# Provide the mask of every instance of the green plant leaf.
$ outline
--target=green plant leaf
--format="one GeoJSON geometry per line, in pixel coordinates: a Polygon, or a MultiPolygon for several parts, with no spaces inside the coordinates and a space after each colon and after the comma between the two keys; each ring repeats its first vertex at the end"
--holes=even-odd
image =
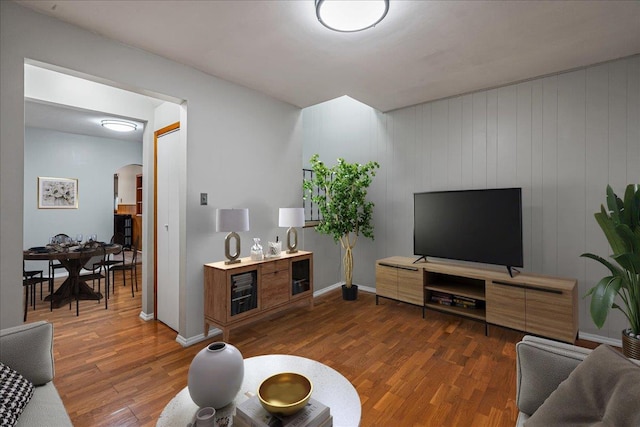
{"type": "Polygon", "coordinates": [[[608,184],[606,191],[606,198],[609,216],[617,223],[619,222],[620,212],[623,208],[623,203],[620,199],[614,192],[611,186],[608,184]]]}
{"type": "Polygon", "coordinates": [[[596,286],[592,290],[591,294],[590,313],[595,325],[600,329],[604,324],[608,314],[614,303],[615,296],[616,296],[620,287],[620,279],[612,276],[606,276],[600,280],[596,286]]]}
{"type": "Polygon", "coordinates": [[[625,254],[612,255],[612,258],[623,268],[628,271],[632,274],[638,274],[640,271],[640,258],[637,254],[629,253],[623,253],[625,254]]]}
{"type": "Polygon", "coordinates": [[[624,272],[618,267],[613,264],[607,260],[597,255],[589,253],[584,253],[579,256],[589,258],[595,260],[599,262],[609,269],[614,276],[619,276],[624,275],[624,272]]]}
{"type": "Polygon", "coordinates": [[[607,186],[606,204],[607,209],[602,205],[600,211],[594,215],[596,220],[603,231],[613,252],[610,257],[617,265],[599,256],[587,253],[581,255],[595,260],[608,268],[612,274],[600,280],[596,286],[589,290],[585,296],[591,296],[590,314],[595,324],[600,328],[604,323],[610,309],[618,309],[626,316],[634,333],[640,333],[640,186],[636,184],[630,184],[625,187],[624,202],[613,191],[611,186],[607,186]],[[621,304],[614,301],[617,294],[620,298],[621,304]]]}
{"type": "Polygon", "coordinates": [[[616,227],[615,222],[612,218],[608,216],[604,208],[605,207],[601,207],[601,212],[594,214],[594,216],[601,229],[602,229],[614,253],[622,253],[626,252],[626,246],[623,240],[616,231],[616,227]]]}

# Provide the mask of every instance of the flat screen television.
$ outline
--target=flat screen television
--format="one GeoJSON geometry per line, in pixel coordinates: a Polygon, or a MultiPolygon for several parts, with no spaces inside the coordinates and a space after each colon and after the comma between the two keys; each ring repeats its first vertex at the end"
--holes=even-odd
{"type": "Polygon", "coordinates": [[[523,267],[522,220],[522,205],[521,188],[502,188],[496,189],[445,191],[414,193],[414,254],[421,258],[432,257],[500,265],[506,266],[511,274],[511,267],[523,267]]]}

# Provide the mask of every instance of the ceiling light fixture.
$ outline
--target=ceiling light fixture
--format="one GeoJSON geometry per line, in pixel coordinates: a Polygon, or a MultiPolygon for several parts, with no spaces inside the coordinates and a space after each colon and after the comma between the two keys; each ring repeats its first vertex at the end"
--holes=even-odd
{"type": "Polygon", "coordinates": [[[342,32],[357,32],[377,25],[387,14],[389,7],[389,0],[315,0],[316,12],[317,18],[323,25],[332,30],[342,32]]]}
{"type": "Polygon", "coordinates": [[[129,122],[120,120],[101,120],[101,126],[114,131],[121,132],[129,132],[137,130],[137,124],[129,122]]]}

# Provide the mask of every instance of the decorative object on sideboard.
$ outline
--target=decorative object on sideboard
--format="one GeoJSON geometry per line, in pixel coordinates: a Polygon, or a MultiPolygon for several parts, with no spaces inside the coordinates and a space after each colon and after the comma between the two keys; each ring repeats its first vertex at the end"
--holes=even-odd
{"type": "Polygon", "coordinates": [[[190,366],[188,374],[188,390],[193,401],[201,408],[209,407],[218,409],[230,404],[240,389],[244,376],[244,362],[241,352],[234,346],[224,342],[214,342],[203,349],[195,356],[190,366]]]}
{"type": "Polygon", "coordinates": [[[640,184],[628,184],[625,189],[624,200],[620,199],[608,184],[606,192],[606,207],[602,204],[600,212],[595,213],[595,218],[605,235],[613,253],[609,256],[615,263],[591,253],[585,253],[580,256],[594,259],[607,267],[611,274],[602,278],[585,296],[591,296],[590,313],[595,325],[600,329],[604,325],[609,311],[613,308],[620,310],[626,317],[629,322],[629,328],[622,331],[623,352],[625,356],[640,359],[640,184]]]}
{"type": "Polygon", "coordinates": [[[260,261],[264,259],[263,248],[261,244],[260,243],[260,238],[255,237],[257,238],[253,238],[254,242],[253,246],[251,248],[250,252],[250,256],[251,260],[256,261],[260,261]]]}
{"type": "Polygon", "coordinates": [[[229,232],[225,238],[225,256],[227,259],[226,264],[232,264],[241,262],[239,258],[241,251],[241,245],[240,236],[236,233],[239,231],[249,231],[249,212],[247,208],[243,208],[239,209],[216,209],[216,232],[229,232]],[[234,254],[230,254],[230,245],[231,239],[234,239],[236,247],[234,254]]]}
{"type": "MultiPolygon", "coordinates": [[[[365,164],[353,163],[348,163],[340,157],[337,164],[330,168],[320,161],[318,154],[314,154],[310,160],[313,178],[304,180],[305,197],[309,197],[317,205],[322,219],[315,228],[319,233],[331,235],[335,242],[340,242],[345,252],[343,260],[345,280],[344,288],[357,287],[352,283],[353,271],[353,261],[352,250],[356,243],[359,235],[373,239],[373,211],[374,203],[367,200],[367,190],[380,164],[375,161],[370,161],[365,164]]],[[[350,290],[347,294],[352,295],[350,290]]]]}
{"type": "Polygon", "coordinates": [[[298,240],[298,235],[295,227],[303,227],[305,223],[304,212],[304,208],[279,208],[279,227],[288,227],[286,240],[288,249],[287,253],[293,253],[297,252],[298,240]],[[293,236],[293,243],[292,239],[293,236]]]}
{"type": "Polygon", "coordinates": [[[281,256],[282,246],[282,242],[277,239],[279,238],[276,238],[276,242],[273,242],[269,241],[268,244],[267,253],[265,254],[265,258],[272,258],[281,256]]]}

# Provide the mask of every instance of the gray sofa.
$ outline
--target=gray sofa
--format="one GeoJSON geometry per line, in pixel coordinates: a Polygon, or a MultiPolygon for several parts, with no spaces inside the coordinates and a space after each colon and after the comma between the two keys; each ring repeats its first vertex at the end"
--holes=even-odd
{"type": "MultiPolygon", "coordinates": [[[[516,402],[519,412],[516,426],[521,427],[545,401],[575,369],[587,356],[591,354],[592,350],[550,340],[526,335],[516,346],[517,366],[517,385],[516,402]]],[[[631,361],[640,366],[640,361],[631,361]]]]}
{"type": "Polygon", "coordinates": [[[18,372],[34,384],[35,388],[33,396],[24,409],[18,421],[18,426],[72,426],[72,423],[66,411],[63,403],[52,381],[54,376],[53,343],[53,326],[49,323],[41,321],[5,329],[0,331],[0,361],[18,372]]]}

